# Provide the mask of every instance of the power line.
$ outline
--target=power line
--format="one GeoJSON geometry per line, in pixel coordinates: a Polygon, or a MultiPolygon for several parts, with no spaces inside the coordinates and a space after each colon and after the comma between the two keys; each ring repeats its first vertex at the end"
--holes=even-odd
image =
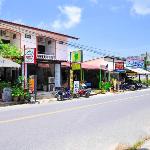
{"type": "Polygon", "coordinates": [[[84,52],[87,51],[91,53],[97,54],[101,56],[110,56],[108,57],[112,56],[111,57],[116,55],[116,54],[109,50],[103,50],[98,48],[92,47],[85,45],[77,43],[71,42],[59,41],[59,44],[63,44],[68,46],[77,48],[83,50],[84,52]]]}

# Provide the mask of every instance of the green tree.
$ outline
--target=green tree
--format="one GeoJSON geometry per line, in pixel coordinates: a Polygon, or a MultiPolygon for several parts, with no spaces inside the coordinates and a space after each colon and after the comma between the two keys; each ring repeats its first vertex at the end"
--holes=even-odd
{"type": "Polygon", "coordinates": [[[0,56],[4,57],[5,58],[9,58],[18,63],[21,63],[21,59],[22,61],[21,56],[21,51],[14,45],[8,44],[4,44],[0,39],[0,56]]]}

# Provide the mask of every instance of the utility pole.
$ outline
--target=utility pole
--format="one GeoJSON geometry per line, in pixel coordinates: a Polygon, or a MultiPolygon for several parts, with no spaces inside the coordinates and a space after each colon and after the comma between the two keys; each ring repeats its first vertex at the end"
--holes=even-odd
{"type": "MultiPolygon", "coordinates": [[[[145,62],[145,68],[147,71],[147,63],[148,53],[146,51],[145,62]]],[[[148,75],[146,75],[146,80],[147,86],[148,88],[148,75]]]]}

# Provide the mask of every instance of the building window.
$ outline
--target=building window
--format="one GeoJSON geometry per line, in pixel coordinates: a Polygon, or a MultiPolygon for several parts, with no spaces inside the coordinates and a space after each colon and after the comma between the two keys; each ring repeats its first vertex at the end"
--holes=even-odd
{"type": "Polygon", "coordinates": [[[2,30],[0,30],[0,36],[5,36],[6,35],[6,31],[2,30]]]}
{"type": "Polygon", "coordinates": [[[45,46],[41,45],[38,45],[38,53],[41,54],[45,54],[45,46]]]}
{"type": "Polygon", "coordinates": [[[25,34],[25,38],[31,39],[31,35],[29,34],[25,34]]]}

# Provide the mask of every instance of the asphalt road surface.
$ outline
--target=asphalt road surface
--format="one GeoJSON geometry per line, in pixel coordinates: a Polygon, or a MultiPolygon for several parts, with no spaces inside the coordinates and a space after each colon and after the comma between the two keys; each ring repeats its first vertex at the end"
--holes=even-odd
{"type": "Polygon", "coordinates": [[[0,109],[0,150],[113,150],[117,143],[133,143],[140,138],[150,134],[150,90],[145,90],[143,91],[139,91],[113,95],[105,96],[99,96],[101,95],[94,96],[88,99],[83,98],[76,100],[70,100],[62,102],[56,102],[49,104],[38,105],[40,104],[27,105],[18,107],[9,107],[4,109],[0,109]]]}

